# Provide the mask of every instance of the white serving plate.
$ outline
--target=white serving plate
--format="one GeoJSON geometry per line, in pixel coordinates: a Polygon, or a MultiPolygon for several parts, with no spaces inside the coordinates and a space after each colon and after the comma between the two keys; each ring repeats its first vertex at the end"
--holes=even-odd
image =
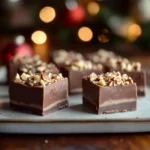
{"type": "Polygon", "coordinates": [[[82,105],[82,100],[81,95],[73,95],[69,97],[69,101],[70,107],[50,114],[45,116],[38,116],[24,113],[10,110],[9,105],[8,91],[8,87],[4,86],[0,86],[0,132],[3,133],[45,133],[49,134],[56,133],[54,134],[65,133],[106,133],[129,132],[145,132],[150,131],[150,88],[147,87],[147,93],[146,97],[139,98],[137,107],[137,111],[120,113],[98,115],[85,111],[82,105]]]}

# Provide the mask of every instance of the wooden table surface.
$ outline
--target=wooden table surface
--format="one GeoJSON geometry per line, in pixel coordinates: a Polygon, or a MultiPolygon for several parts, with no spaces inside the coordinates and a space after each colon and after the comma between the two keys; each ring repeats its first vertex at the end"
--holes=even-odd
{"type": "Polygon", "coordinates": [[[150,150],[150,133],[132,133],[128,134],[89,134],[79,135],[81,134],[75,135],[26,135],[20,135],[4,134],[0,134],[0,150],[150,150]]]}

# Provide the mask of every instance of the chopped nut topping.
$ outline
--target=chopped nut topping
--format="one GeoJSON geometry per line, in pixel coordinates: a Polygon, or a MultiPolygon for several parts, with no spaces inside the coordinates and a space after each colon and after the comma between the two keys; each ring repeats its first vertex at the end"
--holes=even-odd
{"type": "Polygon", "coordinates": [[[69,52],[63,49],[62,49],[55,51],[53,54],[53,58],[55,63],[59,64],[63,64],[67,61],[65,60],[70,61],[71,61],[83,59],[83,58],[82,54],[72,51],[69,51],[69,52]]]}
{"type": "Polygon", "coordinates": [[[27,73],[31,74],[34,73],[39,73],[43,72],[47,74],[50,73],[58,73],[59,71],[55,65],[53,63],[47,64],[44,62],[42,62],[39,64],[36,63],[32,65],[26,64],[22,67],[20,68],[18,72],[20,73],[20,74],[24,72],[27,73]]]}
{"type": "Polygon", "coordinates": [[[41,85],[44,86],[45,86],[45,84],[44,80],[41,79],[40,82],[41,85]]]}
{"type": "Polygon", "coordinates": [[[132,78],[127,75],[128,74],[122,74],[122,76],[120,72],[108,72],[105,74],[98,75],[94,73],[91,74],[86,78],[95,84],[99,86],[114,86],[125,85],[132,84],[133,82],[132,78]]]}
{"type": "Polygon", "coordinates": [[[92,61],[95,63],[99,63],[98,62],[104,63],[107,62],[107,59],[112,58],[118,57],[111,51],[108,51],[104,49],[99,49],[97,52],[96,51],[92,57],[92,61]]]}
{"type": "Polygon", "coordinates": [[[18,74],[16,74],[16,76],[14,80],[14,82],[20,83],[30,86],[46,86],[53,83],[57,82],[63,79],[65,78],[61,75],[63,74],[57,74],[59,75],[53,74],[51,73],[47,75],[48,74],[43,73],[37,74],[30,74],[22,73],[21,76],[18,74]]]}
{"type": "Polygon", "coordinates": [[[39,55],[29,56],[23,56],[23,57],[16,55],[17,56],[13,57],[12,61],[15,63],[20,63],[27,64],[31,64],[40,60],[40,56],[39,55]]]}
{"type": "Polygon", "coordinates": [[[73,70],[80,70],[95,69],[102,70],[103,68],[104,67],[100,64],[95,65],[95,63],[94,65],[91,61],[81,60],[77,60],[79,61],[68,62],[68,60],[66,64],[65,62],[65,67],[73,70]]]}
{"type": "Polygon", "coordinates": [[[21,76],[21,79],[25,81],[31,76],[25,73],[24,72],[21,76]]]}
{"type": "Polygon", "coordinates": [[[130,62],[128,59],[124,58],[118,58],[120,59],[115,58],[111,58],[108,60],[107,67],[110,68],[111,71],[117,70],[121,71],[125,71],[129,72],[134,71],[141,71],[141,63],[137,62],[130,62]]]}
{"type": "Polygon", "coordinates": [[[20,75],[17,73],[15,78],[18,79],[20,79],[20,75]]]}
{"type": "Polygon", "coordinates": [[[42,72],[47,68],[44,66],[39,66],[38,68],[37,66],[37,71],[42,72]]]}

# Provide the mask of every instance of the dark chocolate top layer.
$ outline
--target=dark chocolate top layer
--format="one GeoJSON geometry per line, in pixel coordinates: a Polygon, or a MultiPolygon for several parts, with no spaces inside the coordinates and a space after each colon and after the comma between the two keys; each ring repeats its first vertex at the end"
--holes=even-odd
{"type": "Polygon", "coordinates": [[[22,84],[29,86],[40,86],[44,87],[50,84],[52,84],[59,81],[64,79],[65,78],[61,75],[63,74],[55,74],[49,73],[48,75],[44,73],[36,74],[32,74],[22,73],[20,76],[17,72],[15,79],[14,78],[14,82],[22,84]]]}
{"type": "Polygon", "coordinates": [[[126,74],[122,74],[118,71],[119,72],[108,72],[104,74],[98,75],[94,73],[93,73],[86,77],[85,78],[94,84],[100,86],[115,86],[124,85],[133,84],[133,81],[131,77],[130,77],[126,74]]]}

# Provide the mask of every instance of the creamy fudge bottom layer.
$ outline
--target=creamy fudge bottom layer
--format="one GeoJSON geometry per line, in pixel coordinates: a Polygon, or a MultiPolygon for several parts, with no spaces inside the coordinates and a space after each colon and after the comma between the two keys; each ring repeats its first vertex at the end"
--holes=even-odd
{"type": "Polygon", "coordinates": [[[52,112],[63,108],[68,107],[69,103],[68,105],[68,100],[66,99],[63,99],[59,100],[49,105],[43,109],[40,105],[33,104],[29,104],[21,102],[15,101],[16,100],[11,100],[10,105],[11,103],[11,108],[15,110],[17,110],[25,112],[33,113],[41,115],[47,114],[48,112],[52,112]]]}
{"type": "Polygon", "coordinates": [[[136,110],[136,100],[134,99],[127,99],[113,100],[109,101],[111,100],[105,102],[99,106],[93,101],[90,99],[86,99],[88,98],[83,97],[83,104],[88,107],[87,108],[91,109],[90,108],[95,112],[99,114],[108,113],[122,112],[136,110]]]}

